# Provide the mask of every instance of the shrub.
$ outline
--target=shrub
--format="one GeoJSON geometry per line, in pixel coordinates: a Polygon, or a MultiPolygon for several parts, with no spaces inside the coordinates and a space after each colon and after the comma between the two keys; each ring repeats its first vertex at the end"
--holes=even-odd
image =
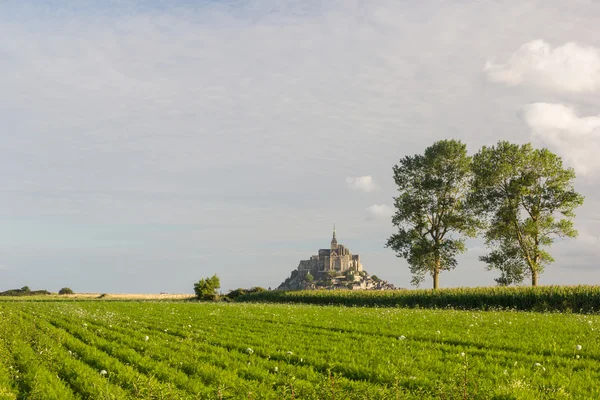
{"type": "Polygon", "coordinates": [[[74,291],[71,289],[67,287],[63,287],[65,288],[60,289],[58,293],[59,295],[74,294],[74,291]]]}
{"type": "Polygon", "coordinates": [[[202,279],[194,285],[194,291],[196,296],[199,300],[210,301],[214,301],[218,299],[217,291],[220,287],[220,280],[216,274],[209,278],[202,279]]]}
{"type": "Polygon", "coordinates": [[[264,292],[267,290],[261,287],[257,286],[249,289],[247,289],[239,288],[231,291],[224,297],[227,299],[232,300],[236,299],[240,296],[250,293],[257,293],[264,292]]]}

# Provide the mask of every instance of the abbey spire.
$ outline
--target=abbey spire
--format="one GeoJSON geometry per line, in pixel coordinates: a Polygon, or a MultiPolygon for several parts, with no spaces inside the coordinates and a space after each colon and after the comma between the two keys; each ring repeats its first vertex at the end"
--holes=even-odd
{"type": "Polygon", "coordinates": [[[338,245],[336,237],[335,223],[334,222],[333,231],[333,236],[331,242],[331,249],[332,251],[338,249],[338,245]]]}

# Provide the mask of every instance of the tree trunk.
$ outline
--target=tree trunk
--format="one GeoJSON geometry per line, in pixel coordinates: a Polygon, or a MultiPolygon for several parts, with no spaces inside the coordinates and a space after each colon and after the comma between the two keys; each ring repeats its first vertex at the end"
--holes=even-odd
{"type": "Polygon", "coordinates": [[[433,289],[438,289],[439,283],[440,263],[439,259],[438,261],[437,259],[435,265],[434,270],[432,275],[433,277],[433,289]]]}
{"type": "Polygon", "coordinates": [[[536,271],[532,271],[532,286],[534,287],[538,285],[538,272],[536,271]]]}

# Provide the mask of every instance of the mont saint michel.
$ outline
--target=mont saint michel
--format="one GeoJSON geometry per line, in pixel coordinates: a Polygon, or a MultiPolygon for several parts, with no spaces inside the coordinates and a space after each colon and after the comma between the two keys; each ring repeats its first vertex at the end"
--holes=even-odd
{"type": "Polygon", "coordinates": [[[329,248],[319,249],[317,254],[306,260],[301,260],[296,270],[292,271],[291,276],[284,281],[277,289],[280,290],[316,289],[320,288],[329,289],[370,289],[375,290],[394,289],[393,285],[381,280],[376,276],[370,276],[363,268],[359,254],[352,254],[350,250],[342,244],[338,243],[334,225],[333,234],[329,248]]]}

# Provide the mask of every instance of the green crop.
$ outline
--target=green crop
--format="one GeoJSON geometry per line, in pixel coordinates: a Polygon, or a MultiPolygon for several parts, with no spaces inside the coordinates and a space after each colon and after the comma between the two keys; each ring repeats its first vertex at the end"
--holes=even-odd
{"type": "Polygon", "coordinates": [[[600,316],[571,313],[538,313],[507,311],[474,311],[386,308],[326,307],[307,305],[226,303],[83,302],[0,302],[0,399],[379,399],[476,398],[521,399],[600,398],[600,388],[596,384],[600,376],[600,316]]]}
{"type": "Polygon", "coordinates": [[[397,290],[393,291],[337,290],[279,291],[267,291],[247,294],[238,297],[235,301],[246,302],[294,303],[372,307],[450,308],[469,310],[475,309],[488,310],[497,310],[508,309],[526,311],[561,311],[583,313],[594,313],[600,311],[600,286],[585,286],[580,286],[505,287],[464,288],[427,290],[397,290]]]}

